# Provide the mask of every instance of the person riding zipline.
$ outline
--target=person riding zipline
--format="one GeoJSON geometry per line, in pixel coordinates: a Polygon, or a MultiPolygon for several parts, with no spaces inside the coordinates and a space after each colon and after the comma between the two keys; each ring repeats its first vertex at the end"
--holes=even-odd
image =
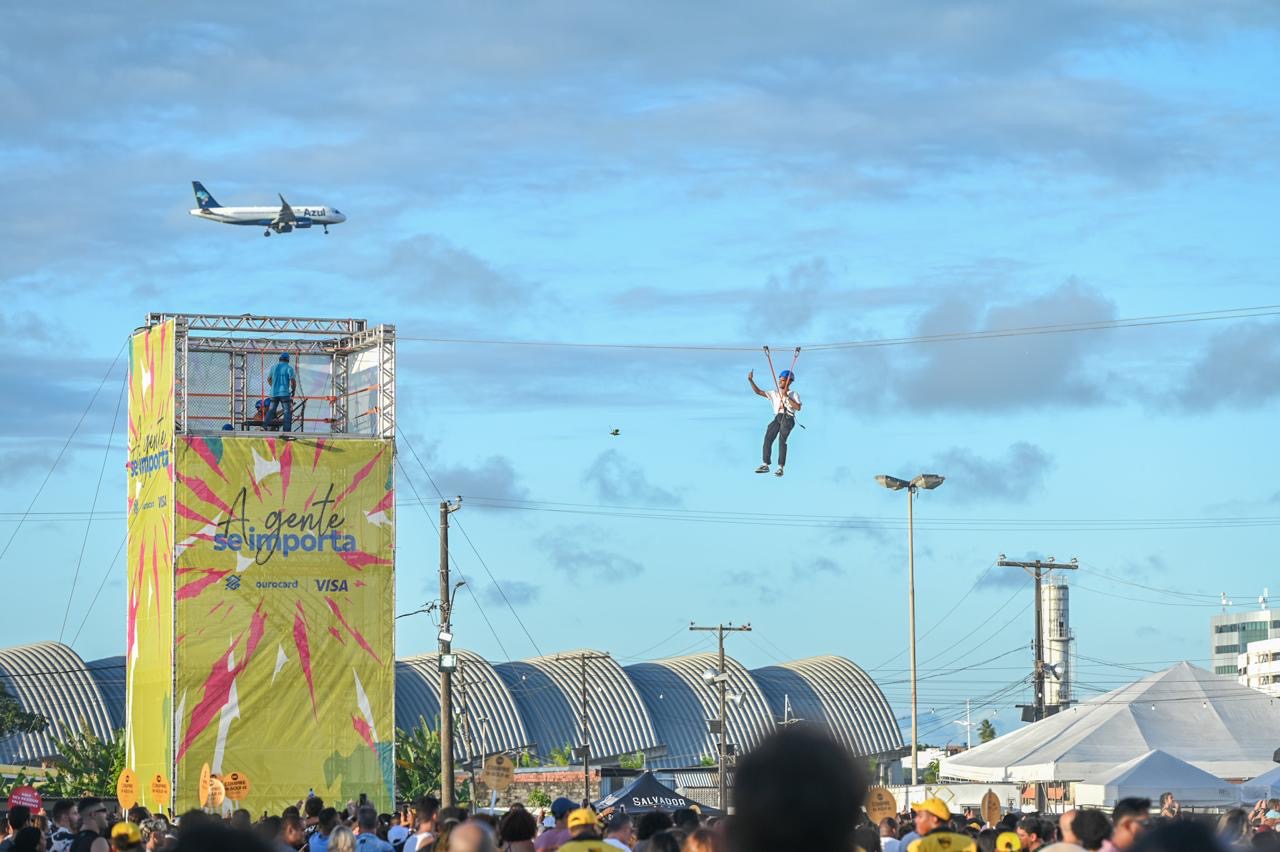
{"type": "Polygon", "coordinates": [[[790,388],[796,378],[791,370],[785,370],[777,375],[778,390],[765,391],[759,388],[754,381],[753,370],[748,373],[748,380],[752,389],[757,395],[767,398],[773,406],[774,417],[766,429],[763,447],[763,463],[755,469],[755,473],[766,473],[770,472],[772,447],[775,438],[779,439],[778,466],[775,472],[776,476],[783,477],[787,454],[787,439],[795,425],[795,412],[801,409],[802,405],[798,395],[790,388]]]}

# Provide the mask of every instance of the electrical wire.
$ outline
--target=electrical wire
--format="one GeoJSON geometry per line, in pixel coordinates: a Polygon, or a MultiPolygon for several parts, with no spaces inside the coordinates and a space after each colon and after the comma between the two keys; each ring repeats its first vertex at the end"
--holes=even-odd
{"type": "MultiPolygon", "coordinates": [[[[511,657],[484,609],[479,599],[472,590],[471,595],[478,611],[493,637],[504,657],[510,662],[511,657]]],[[[410,488],[417,498],[418,492],[416,486],[397,454],[396,463],[410,488]]],[[[419,503],[428,519],[428,526],[435,529],[435,524],[431,522],[430,514],[427,510],[426,503],[419,499],[419,503]]],[[[457,565],[451,553],[447,556],[459,575],[465,580],[465,575],[457,565]]],[[[469,582],[466,587],[471,591],[472,586],[469,582]]],[[[440,530],[436,529],[438,536],[440,530]]]]}
{"type": "MultiPolygon", "coordinates": [[[[454,524],[458,528],[493,585],[539,656],[544,656],[542,650],[511,602],[502,586],[492,572],[474,544],[462,524],[455,519],[454,524]]],[[[432,476],[423,463],[406,434],[401,432],[400,437],[404,442],[442,501],[446,499],[432,476]]],[[[470,593],[476,597],[474,590],[470,593]]]]}
{"type": "MultiPolygon", "coordinates": [[[[111,428],[103,456],[89,512],[90,516],[96,511],[107,463],[110,456],[119,419],[120,412],[128,384],[128,370],[122,381],[111,423],[111,428]]],[[[92,526],[90,521],[85,523],[85,529],[76,563],[72,581],[68,589],[67,601],[57,640],[62,641],[74,597],[92,526]]],[[[91,610],[97,598],[90,603],[91,610]]]]}
{"type": "MultiPolygon", "coordinates": [[[[878,338],[833,342],[803,344],[802,349],[809,351],[825,351],[992,339],[1013,337],[1070,333],[1267,317],[1280,315],[1280,305],[1259,306],[1143,316],[1110,320],[1101,320],[983,330],[974,330],[891,338],[878,338]]],[[[581,342],[479,338],[450,338],[398,335],[396,340],[445,345],[501,346],[606,350],[744,352],[758,353],[760,345],[726,344],[681,344],[581,342]]]]}
{"type": "Polygon", "coordinates": [[[0,563],[1,563],[48,483],[54,471],[83,424],[94,403],[129,343],[129,338],[126,338],[97,386],[72,430],[61,447],[24,512],[4,546],[0,551],[0,563]]]}

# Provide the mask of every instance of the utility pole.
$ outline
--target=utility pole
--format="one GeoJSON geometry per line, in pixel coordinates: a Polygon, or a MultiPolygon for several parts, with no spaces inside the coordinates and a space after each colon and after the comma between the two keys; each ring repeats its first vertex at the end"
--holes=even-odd
{"type": "Polygon", "coordinates": [[[713,724],[718,735],[718,747],[717,764],[719,807],[724,814],[729,814],[727,783],[725,768],[725,761],[727,754],[727,721],[727,689],[728,677],[725,664],[724,641],[726,632],[751,632],[751,624],[736,627],[731,623],[712,626],[697,626],[691,622],[689,630],[694,631],[713,631],[717,632],[718,648],[718,672],[710,678],[703,677],[718,686],[718,717],[713,724]]]}
{"type": "Polygon", "coordinates": [[[581,746],[575,750],[575,756],[579,756],[583,759],[584,807],[590,806],[590,760],[591,750],[590,741],[589,708],[588,700],[589,696],[587,675],[589,661],[609,659],[611,655],[604,653],[583,652],[579,654],[556,656],[554,660],[564,660],[577,659],[580,664],[581,690],[581,719],[582,741],[581,746]]]}
{"type": "Polygon", "coordinates": [[[955,723],[966,728],[966,749],[972,749],[972,730],[973,724],[971,720],[970,708],[971,700],[966,698],[966,714],[965,721],[955,721],[955,723]]]}
{"type": "Polygon", "coordinates": [[[439,729],[441,762],[441,802],[444,807],[455,806],[453,735],[452,674],[456,664],[451,651],[452,636],[451,623],[453,601],[450,589],[448,531],[450,514],[460,508],[461,500],[461,496],[455,501],[440,501],[440,550],[439,573],[441,622],[439,635],[440,715],[439,729]]]}
{"type": "MultiPolygon", "coordinates": [[[[1008,560],[1002,553],[996,563],[1001,567],[1012,567],[1021,568],[1034,578],[1034,611],[1035,615],[1034,656],[1032,722],[1039,721],[1045,718],[1045,668],[1043,638],[1042,588],[1043,579],[1047,572],[1055,569],[1066,570],[1078,570],[1077,559],[1073,557],[1069,563],[1059,564],[1051,557],[1045,560],[1024,561],[1008,560]]],[[[1036,788],[1037,811],[1043,813],[1046,805],[1044,785],[1037,781],[1036,788]]]]}

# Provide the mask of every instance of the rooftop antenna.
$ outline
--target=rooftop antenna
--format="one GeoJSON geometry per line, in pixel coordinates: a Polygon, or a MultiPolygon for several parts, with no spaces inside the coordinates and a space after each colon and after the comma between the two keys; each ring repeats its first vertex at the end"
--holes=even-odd
{"type": "Polygon", "coordinates": [[[1264,587],[1262,594],[1258,599],[1261,610],[1267,610],[1268,606],[1269,588],[1264,587]]]}
{"type": "Polygon", "coordinates": [[[1225,614],[1227,608],[1233,605],[1224,591],[1221,594],[1221,602],[1222,610],[1225,614]]]}

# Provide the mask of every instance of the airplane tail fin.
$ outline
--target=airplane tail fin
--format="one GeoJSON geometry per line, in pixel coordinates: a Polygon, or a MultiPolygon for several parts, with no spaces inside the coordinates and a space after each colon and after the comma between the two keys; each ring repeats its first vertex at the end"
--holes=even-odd
{"type": "Polygon", "coordinates": [[[193,181],[192,184],[196,200],[199,207],[202,210],[221,206],[206,189],[200,181],[193,181]]]}

